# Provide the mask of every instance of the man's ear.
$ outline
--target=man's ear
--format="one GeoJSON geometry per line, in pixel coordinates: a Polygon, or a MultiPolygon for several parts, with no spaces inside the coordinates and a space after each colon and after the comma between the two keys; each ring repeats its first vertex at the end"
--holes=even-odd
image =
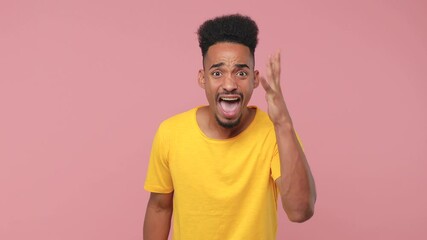
{"type": "Polygon", "coordinates": [[[259,75],[259,71],[257,70],[255,70],[254,73],[254,88],[257,88],[259,85],[260,79],[259,75]]]}
{"type": "Polygon", "coordinates": [[[198,73],[198,83],[201,88],[205,89],[205,83],[204,70],[202,69],[200,69],[198,73]]]}

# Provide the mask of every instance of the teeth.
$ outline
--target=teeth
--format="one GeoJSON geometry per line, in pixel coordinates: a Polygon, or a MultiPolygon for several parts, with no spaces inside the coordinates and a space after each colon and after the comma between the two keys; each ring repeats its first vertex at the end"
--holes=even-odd
{"type": "Polygon", "coordinates": [[[236,97],[222,97],[221,100],[226,101],[235,101],[239,99],[236,97]]]}

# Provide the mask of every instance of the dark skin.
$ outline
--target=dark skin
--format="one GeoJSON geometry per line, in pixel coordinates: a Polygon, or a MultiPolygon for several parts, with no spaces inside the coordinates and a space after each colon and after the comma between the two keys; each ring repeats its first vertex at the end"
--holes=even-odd
{"type": "Polygon", "coordinates": [[[173,210],[173,193],[165,193],[167,194],[159,193],[151,193],[147,206],[144,224],[143,235],[143,240],[157,240],[168,239],[169,232],[171,223],[171,219],[173,210]]]}
{"type": "MultiPolygon", "coordinates": [[[[274,126],[281,164],[281,176],[275,181],[280,192],[283,208],[291,222],[304,222],[313,216],[316,197],[315,184],[305,155],[298,141],[288,109],[284,100],[280,82],[280,52],[271,56],[267,64],[267,77],[260,77],[258,71],[254,70],[254,61],[248,47],[234,43],[218,43],[210,47],[204,59],[204,69],[199,71],[199,84],[205,91],[210,106],[200,108],[197,114],[197,121],[202,131],[209,137],[219,139],[225,139],[236,136],[245,129],[253,120],[255,112],[247,106],[253,91],[260,82],[265,91],[268,108],[268,114],[274,126]],[[228,92],[237,91],[242,94],[241,105],[237,114],[232,116],[224,115],[217,103],[216,96],[224,91],[228,92]],[[233,128],[226,128],[218,124],[218,120],[227,123],[237,123],[233,128]]],[[[158,193],[151,193],[147,209],[144,226],[144,239],[167,239],[169,232],[173,207],[173,193],[162,194],[158,193]]]]}
{"type": "Polygon", "coordinates": [[[316,199],[316,192],[314,180],[310,170],[308,162],[304,153],[297,139],[293,123],[286,105],[281,88],[280,79],[280,52],[271,56],[267,64],[267,77],[260,79],[262,85],[266,92],[266,98],[268,105],[268,113],[270,118],[274,125],[281,164],[281,176],[275,181],[278,187],[281,195],[282,203],[284,209],[289,219],[294,222],[303,222],[311,218],[314,213],[314,207],[316,199]]]}

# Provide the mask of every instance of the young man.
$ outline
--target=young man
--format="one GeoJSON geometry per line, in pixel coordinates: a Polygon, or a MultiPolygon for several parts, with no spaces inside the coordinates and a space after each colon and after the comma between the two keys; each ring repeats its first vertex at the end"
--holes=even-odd
{"type": "Polygon", "coordinates": [[[313,215],[316,196],[314,181],[303,151],[300,145],[284,100],[280,85],[280,54],[276,53],[268,61],[266,78],[260,76],[255,67],[254,53],[257,42],[258,29],[256,23],[248,17],[239,15],[228,15],[206,21],[198,30],[199,42],[203,57],[203,68],[199,72],[199,86],[204,89],[209,105],[198,107],[170,118],[161,124],[154,139],[145,187],[151,193],[146,212],[144,227],[144,239],[167,239],[173,211],[173,239],[217,239],[224,240],[275,239],[277,227],[277,198],[280,193],[284,209],[289,219],[295,222],[304,222],[313,215]],[[260,83],[265,90],[268,107],[268,114],[248,104],[253,91],[260,83]]]}

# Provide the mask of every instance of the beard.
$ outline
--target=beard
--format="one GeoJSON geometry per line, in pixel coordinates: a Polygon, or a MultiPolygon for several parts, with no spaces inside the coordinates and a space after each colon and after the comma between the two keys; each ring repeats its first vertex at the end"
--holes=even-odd
{"type": "Polygon", "coordinates": [[[219,125],[224,128],[230,129],[235,127],[239,125],[240,121],[242,116],[241,115],[235,120],[231,122],[224,122],[219,119],[217,115],[215,115],[216,120],[219,125]]]}

